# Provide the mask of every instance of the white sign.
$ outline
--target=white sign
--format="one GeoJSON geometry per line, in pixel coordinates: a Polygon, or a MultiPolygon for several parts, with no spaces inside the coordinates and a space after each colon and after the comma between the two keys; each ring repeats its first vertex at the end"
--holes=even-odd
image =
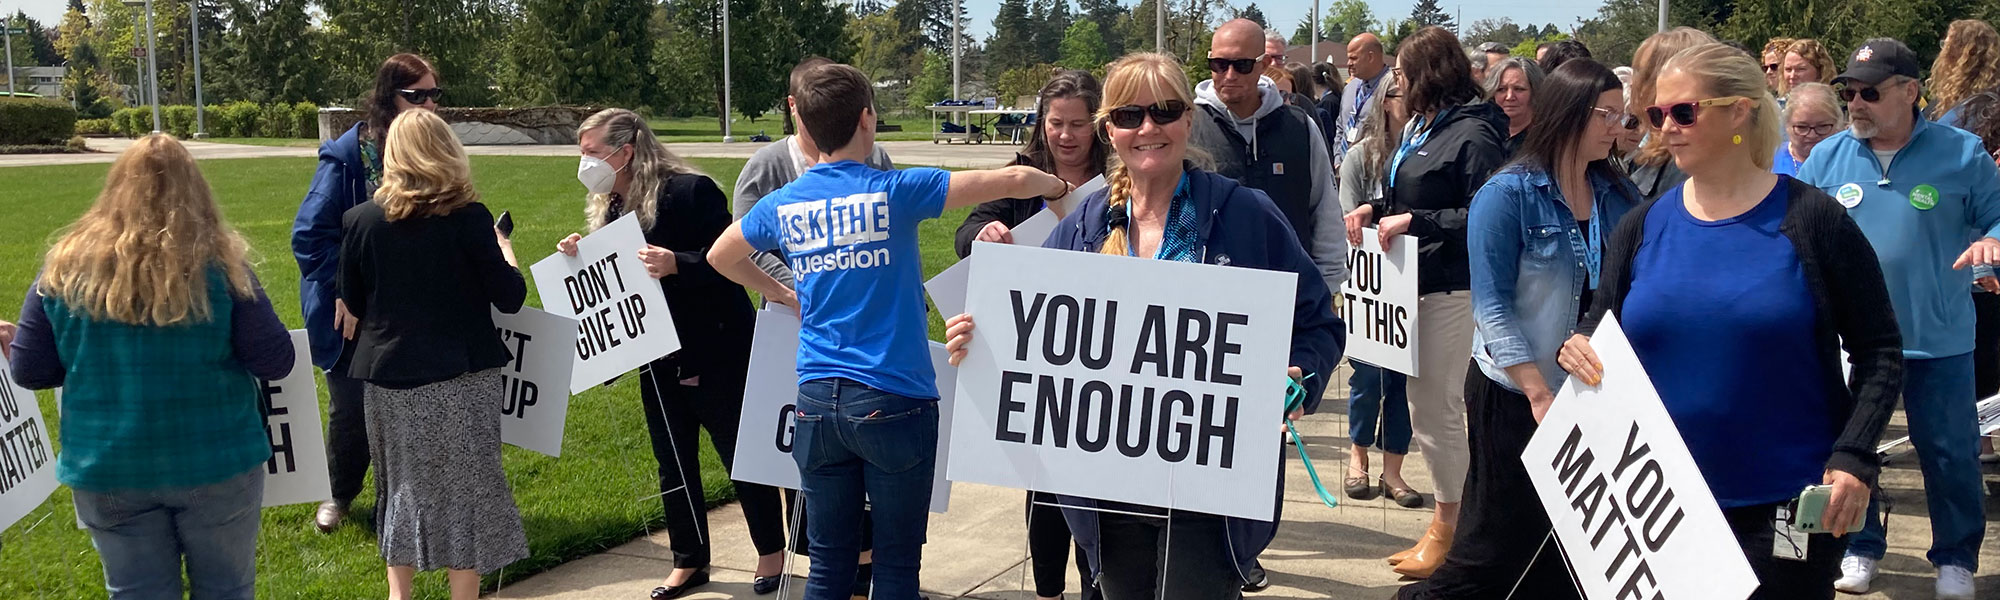
{"type": "Polygon", "coordinates": [[[1346,354],[1350,359],[1414,377],[1418,376],[1418,239],[1407,235],[1397,236],[1387,252],[1382,249],[1376,228],[1363,228],[1362,244],[1349,250],[1348,279],[1341,287],[1340,316],[1348,328],[1346,354]]]}
{"type": "Polygon", "coordinates": [[[492,315],[499,337],[513,358],[502,370],[506,397],[502,404],[502,442],[554,457],[560,456],[570,395],[569,391],[574,359],[573,332],[577,331],[577,320],[547,313],[531,307],[523,307],[516,313],[510,315],[494,309],[492,315]]]}
{"type": "Polygon", "coordinates": [[[310,357],[310,349],[305,330],[289,331],[295,354],[293,368],[285,378],[274,381],[260,381],[266,418],[266,428],[273,454],[266,464],[263,507],[320,502],[331,498],[330,482],[318,392],[310,357]]]}
{"type": "Polygon", "coordinates": [[[982,243],[976,245],[968,298],[979,327],[960,370],[949,479],[1262,520],[1274,515],[1280,437],[1272,434],[1281,422],[1298,274],[982,243]]]}
{"type": "Polygon", "coordinates": [[[680,343],[659,282],[648,275],[636,252],[648,245],[635,215],[627,215],[580,240],[575,258],[557,252],[530,267],[545,309],[553,314],[577,319],[575,357],[569,391],[580,393],[680,349],[680,343]]]}
{"type": "Polygon", "coordinates": [[[1089,196],[1099,190],[1105,188],[1107,184],[1103,175],[1099,175],[1081,185],[1057,202],[1063,206],[1064,215],[1073,212],[1089,196]]]}
{"type": "MultiPolygon", "coordinates": [[[[799,316],[783,305],[772,304],[758,313],[737,439],[732,479],[795,490],[800,488],[800,473],[791,453],[798,391],[796,365],[801,324],[799,316]]],[[[956,368],[949,365],[943,344],[932,342],[930,352],[940,394],[939,436],[930,512],[945,513],[949,506],[950,482],[945,476],[953,411],[956,368]]]]}
{"type": "Polygon", "coordinates": [[[55,476],[55,452],[35,394],[16,383],[7,362],[0,359],[0,532],[6,529],[41,505],[58,486],[55,476]]]}
{"type": "Polygon", "coordinates": [[[1615,319],[1607,316],[1590,343],[1604,365],[1602,385],[1593,388],[1569,377],[1521,457],[1575,575],[1589,600],[1636,598],[1700,598],[1708,600],[1742,600],[1759,584],[1696,463],[1615,319]]]}
{"type": "MultiPolygon", "coordinates": [[[[965,296],[970,270],[969,260],[961,260],[924,283],[924,287],[941,314],[947,319],[965,312],[965,296]]],[[[1042,210],[1010,230],[1013,237],[1013,245],[1040,247],[1050,235],[1060,220],[1052,211],[1042,210]]]]}

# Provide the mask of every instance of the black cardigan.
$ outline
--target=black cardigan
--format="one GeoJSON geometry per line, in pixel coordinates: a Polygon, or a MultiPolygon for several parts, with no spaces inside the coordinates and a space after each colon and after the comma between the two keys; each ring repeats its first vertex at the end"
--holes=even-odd
{"type": "MultiPolygon", "coordinates": [[[[1833,418],[1835,444],[1826,468],[1847,472],[1873,487],[1881,465],[1875,450],[1902,390],[1902,358],[1900,334],[1876,254],[1867,238],[1839,204],[1818,189],[1787,177],[1789,205],[1779,227],[1799,256],[1816,311],[1815,340],[1833,418]],[[1853,366],[1851,378],[1843,385],[1839,354],[1844,345],[1853,366]]],[[[1646,216],[1659,200],[1647,201],[1624,217],[1607,243],[1602,266],[1602,280],[1610,285],[1600,288],[1578,331],[1589,337],[1608,312],[1619,314],[1632,285],[1631,265],[1643,241],[1646,216]]]]}
{"type": "Polygon", "coordinates": [[[347,374],[351,377],[390,387],[415,387],[505,365],[512,357],[497,335],[490,311],[515,312],[523,305],[527,289],[521,272],[503,259],[494,231],[494,217],[482,203],[473,202],[446,215],[388,220],[380,203],[369,201],[345,211],[337,280],[340,298],[360,321],[347,374]]]}
{"type": "Polygon", "coordinates": [[[743,287],[718,273],[706,260],[708,249],[731,223],[730,202],[712,179],[700,174],[680,174],[661,184],[652,228],[644,233],[647,243],[674,251],[678,272],[659,280],[683,349],[654,363],[654,369],[663,369],[681,379],[706,374],[716,380],[742,385],[750,350],[755,312],[743,287]]]}

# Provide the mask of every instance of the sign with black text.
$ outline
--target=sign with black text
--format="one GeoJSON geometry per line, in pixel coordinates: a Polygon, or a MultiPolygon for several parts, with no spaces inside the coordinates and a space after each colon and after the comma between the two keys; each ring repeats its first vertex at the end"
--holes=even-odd
{"type": "MultiPolygon", "coordinates": [[[[738,432],[732,479],[794,490],[800,489],[800,473],[792,455],[795,405],[798,394],[796,363],[801,323],[799,316],[789,307],[772,304],[758,313],[738,432]]],[[[940,394],[939,437],[930,512],[943,513],[949,508],[950,483],[946,474],[956,369],[949,364],[942,344],[932,342],[930,352],[940,394]]]]}
{"type": "Polygon", "coordinates": [[[560,457],[570,393],[570,382],[575,354],[573,333],[578,329],[577,321],[525,306],[513,315],[494,310],[492,315],[498,334],[511,356],[510,362],[502,368],[505,394],[501,409],[503,442],[554,457],[560,457]]]}
{"type": "Polygon", "coordinates": [[[323,501],[332,498],[318,391],[305,330],[289,331],[295,354],[293,369],[285,378],[274,381],[260,380],[267,431],[273,454],[266,464],[263,505],[267,507],[323,501]]]}
{"type": "Polygon", "coordinates": [[[680,343],[659,282],[648,275],[636,252],[648,245],[635,215],[628,214],[580,240],[576,257],[555,253],[530,267],[544,308],[552,314],[577,319],[570,392],[579,393],[680,349],[680,343]]]}
{"type": "Polygon", "coordinates": [[[958,375],[958,411],[954,418],[949,479],[1270,521],[1275,501],[1280,437],[1274,434],[1283,418],[1297,273],[1196,264],[978,242],[966,298],[978,328],[958,375]]]}
{"type": "Polygon", "coordinates": [[[43,503],[58,486],[55,476],[55,450],[35,394],[15,382],[10,365],[0,359],[0,531],[4,531],[43,503]]]}
{"type": "Polygon", "coordinates": [[[1349,248],[1348,279],[1340,288],[1339,314],[1348,327],[1346,354],[1349,359],[1414,377],[1418,375],[1418,277],[1417,238],[1407,235],[1397,236],[1386,251],[1381,246],[1376,228],[1363,228],[1361,246],[1349,248]]]}
{"type": "Polygon", "coordinates": [[[1602,385],[1590,387],[1571,376],[1560,392],[1521,457],[1573,572],[1589,600],[1700,598],[1706,600],[1742,600],[1758,586],[1757,579],[1690,452],[1616,320],[1608,316],[1589,342],[1604,365],[1602,385]]]}

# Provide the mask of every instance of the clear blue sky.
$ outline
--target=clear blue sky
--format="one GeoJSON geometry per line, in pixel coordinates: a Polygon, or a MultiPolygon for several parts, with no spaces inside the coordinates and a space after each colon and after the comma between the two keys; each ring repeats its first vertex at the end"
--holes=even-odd
{"type": "MultiPolygon", "coordinates": [[[[1505,0],[1474,2],[1462,2],[1458,0],[1439,0],[1446,11],[1462,15],[1461,22],[1465,24],[1484,18],[1507,16],[1524,25],[1553,23],[1563,30],[1571,29],[1579,17],[1593,16],[1600,3],[1594,0],[1505,0]]],[[[1312,10],[1313,0],[1261,0],[1256,2],[1273,25],[1289,35],[1299,21],[1312,10]]],[[[29,16],[52,28],[59,23],[68,0],[0,0],[0,11],[11,14],[17,10],[25,10],[29,16]]],[[[999,2],[992,0],[963,0],[973,38],[983,40],[990,34],[992,21],[999,2]]],[[[1413,3],[1411,0],[1371,0],[1370,4],[1378,18],[1391,17],[1406,18],[1413,3]]],[[[1232,0],[1232,5],[1247,5],[1245,0],[1232,0]]],[[[1331,0],[1322,0],[1323,11],[1331,0]]],[[[1123,0],[1128,6],[1137,0],[1123,0]]]]}

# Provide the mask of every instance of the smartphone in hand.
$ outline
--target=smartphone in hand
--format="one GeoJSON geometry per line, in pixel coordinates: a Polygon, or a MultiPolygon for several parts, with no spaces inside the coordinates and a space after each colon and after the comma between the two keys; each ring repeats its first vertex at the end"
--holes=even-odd
{"type": "Polygon", "coordinates": [[[1810,534],[1825,533],[1832,533],[1825,525],[1823,520],[1830,501],[1833,487],[1829,485],[1806,486],[1796,501],[1796,509],[1792,511],[1792,526],[1799,531],[1810,534]]]}
{"type": "Polygon", "coordinates": [[[510,211],[503,211],[496,220],[495,229],[504,237],[511,239],[511,235],[514,230],[514,223],[510,211]]]}

